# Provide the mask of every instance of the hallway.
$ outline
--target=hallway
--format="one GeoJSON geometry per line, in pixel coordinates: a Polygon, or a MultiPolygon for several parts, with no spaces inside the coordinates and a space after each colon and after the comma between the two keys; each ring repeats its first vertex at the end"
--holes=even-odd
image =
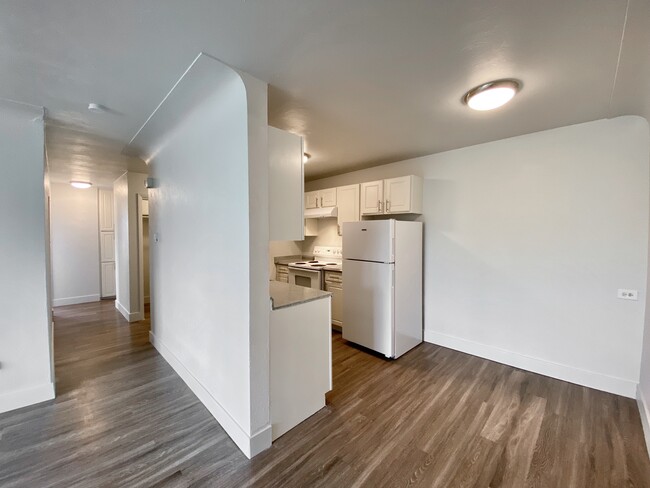
{"type": "Polygon", "coordinates": [[[634,401],[529,373],[426,343],[397,361],[388,361],[345,344],[337,333],[334,338],[334,391],[328,395],[328,406],[274,443],[272,448],[249,462],[198,400],[148,342],[149,321],[127,325],[110,301],[55,308],[56,400],[0,415],[0,484],[3,488],[201,486],[235,487],[370,486],[587,487],[650,486],[650,466],[634,401]]]}

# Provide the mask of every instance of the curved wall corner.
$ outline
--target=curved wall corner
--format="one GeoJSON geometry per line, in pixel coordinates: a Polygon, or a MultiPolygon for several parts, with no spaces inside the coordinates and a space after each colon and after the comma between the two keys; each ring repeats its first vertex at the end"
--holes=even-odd
{"type": "Polygon", "coordinates": [[[240,72],[203,53],[198,56],[125,149],[125,153],[138,155],[148,163],[157,187],[149,191],[152,342],[215,417],[244,453],[250,457],[270,446],[268,378],[268,211],[266,203],[268,181],[266,157],[266,84],[240,72]]]}
{"type": "Polygon", "coordinates": [[[0,413],[54,398],[51,340],[52,329],[49,282],[49,244],[46,189],[47,177],[45,165],[43,108],[0,100],[0,156],[5,174],[0,180],[0,240],[0,268],[2,272],[0,279],[0,305],[3,311],[0,321],[0,413]]]}

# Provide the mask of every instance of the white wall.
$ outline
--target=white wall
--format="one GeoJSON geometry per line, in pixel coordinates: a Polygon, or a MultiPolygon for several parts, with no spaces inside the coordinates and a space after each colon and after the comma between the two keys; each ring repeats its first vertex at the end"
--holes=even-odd
{"type": "Polygon", "coordinates": [[[139,291],[138,232],[137,195],[147,198],[148,194],[144,183],[148,174],[128,172],[116,179],[113,186],[114,198],[116,257],[116,307],[129,322],[141,320],[139,291]]]}
{"type": "Polygon", "coordinates": [[[96,301],[100,300],[100,274],[98,201],[96,188],[78,189],[62,183],[51,183],[51,234],[53,302],[54,306],[66,305],[96,301]]]}
{"type": "Polygon", "coordinates": [[[48,302],[48,274],[46,225],[44,138],[43,110],[0,100],[0,163],[4,169],[0,183],[0,301],[0,412],[6,411],[54,398],[54,390],[50,338],[51,319],[48,302]]]}
{"type": "Polygon", "coordinates": [[[305,237],[302,248],[305,255],[312,255],[315,246],[336,246],[340,247],[342,244],[342,238],[338,234],[338,224],[336,218],[326,218],[318,220],[318,236],[305,237]]]}
{"type": "MultiPolygon", "coordinates": [[[[640,369],[640,378],[637,393],[637,398],[641,420],[642,421],[647,450],[650,454],[650,268],[648,268],[648,275],[646,285],[646,293],[644,298],[641,294],[640,299],[645,301],[645,320],[640,369]]],[[[649,254],[648,261],[650,266],[650,256],[649,254]]],[[[648,250],[650,252],[650,243],[648,250]]]]}
{"type": "Polygon", "coordinates": [[[115,307],[129,320],[131,307],[130,298],[130,278],[129,255],[130,250],[128,237],[129,233],[129,200],[128,173],[125,173],[116,180],[113,185],[114,205],[115,245],[116,292],[115,307]]]}
{"type": "Polygon", "coordinates": [[[149,164],[156,186],[149,194],[151,235],[158,234],[159,242],[152,239],[150,249],[152,323],[152,342],[193,390],[246,455],[250,456],[270,446],[269,382],[268,207],[267,119],[266,84],[243,75],[206,56],[199,56],[150,120],[134,143],[146,147],[151,157],[149,164]],[[199,105],[186,106],[187,100],[200,101],[199,105]]]}
{"type": "Polygon", "coordinates": [[[311,190],[413,173],[424,177],[425,269],[425,338],[429,341],[591,387],[634,397],[639,377],[645,303],[616,299],[617,288],[637,289],[645,297],[648,253],[649,155],[648,123],[640,117],[620,117],[556,129],[405,161],[311,182],[306,189],[311,190]]]}

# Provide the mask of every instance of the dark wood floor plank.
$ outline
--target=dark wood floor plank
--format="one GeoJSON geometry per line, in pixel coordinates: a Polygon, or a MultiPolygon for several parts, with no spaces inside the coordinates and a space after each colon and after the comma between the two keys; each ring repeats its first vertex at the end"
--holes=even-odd
{"type": "Polygon", "coordinates": [[[149,321],[127,324],[109,301],[55,309],[55,352],[57,399],[0,415],[0,484],[3,488],[30,487],[154,487],[158,488],[221,487],[464,487],[650,487],[650,465],[635,401],[537,375],[430,344],[422,344],[395,362],[344,341],[338,333],[333,335],[334,389],[327,396],[327,406],[276,441],[272,448],[251,460],[245,458],[210,414],[148,342],[149,321]]]}

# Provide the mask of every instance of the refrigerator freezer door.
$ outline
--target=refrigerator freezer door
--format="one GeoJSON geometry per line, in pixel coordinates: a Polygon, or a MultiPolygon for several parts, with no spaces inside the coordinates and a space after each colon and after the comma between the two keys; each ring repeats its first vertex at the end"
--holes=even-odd
{"type": "Polygon", "coordinates": [[[395,220],[386,220],[347,222],[343,222],[343,258],[348,259],[381,262],[387,263],[394,262],[394,234],[395,220]]]}
{"type": "Polygon", "coordinates": [[[389,264],[370,262],[345,260],[343,264],[345,272],[345,291],[343,295],[343,338],[350,341],[381,353],[388,357],[394,357],[394,343],[393,314],[394,306],[393,281],[394,266],[389,264]]]}

